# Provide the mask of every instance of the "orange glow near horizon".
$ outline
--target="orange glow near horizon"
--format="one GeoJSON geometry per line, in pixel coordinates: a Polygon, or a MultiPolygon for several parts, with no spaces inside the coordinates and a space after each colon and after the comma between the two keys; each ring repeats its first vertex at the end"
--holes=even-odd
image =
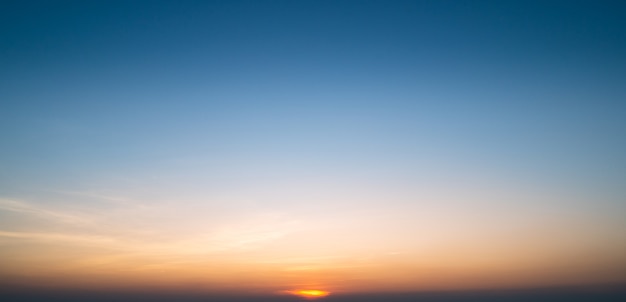
{"type": "MultiPolygon", "coordinates": [[[[58,206],[39,204],[25,200],[0,198],[0,213],[24,223],[13,230],[0,230],[0,265],[1,286],[9,281],[20,286],[37,288],[42,284],[49,288],[91,290],[140,290],[158,288],[165,291],[223,294],[287,294],[307,299],[323,298],[328,295],[480,289],[528,288],[558,285],[610,284],[624,281],[626,240],[618,233],[607,233],[592,222],[579,222],[570,217],[558,218],[548,215],[533,217],[533,224],[519,226],[513,216],[485,219],[480,215],[468,215],[479,202],[475,200],[464,205],[460,196],[450,196],[447,201],[458,203],[455,212],[436,204],[430,207],[411,204],[399,205],[392,209],[379,208],[376,204],[357,204],[343,208],[327,208],[321,211],[274,212],[233,213],[222,220],[205,220],[213,206],[197,201],[194,206],[176,210],[170,204],[130,206],[100,204],[82,212],[58,206]],[[112,213],[104,222],[98,213],[101,208],[112,213]],[[570,235],[560,234],[567,229],[570,235]],[[438,215],[447,219],[432,218],[438,215]]],[[[506,209],[507,213],[525,213],[516,207],[506,209]]],[[[484,204],[480,213],[489,213],[490,207],[484,204]]]]}
{"type": "Polygon", "coordinates": [[[316,299],[325,297],[329,295],[330,294],[328,291],[311,289],[306,289],[308,290],[299,290],[289,291],[289,293],[308,299],[316,299]]]}

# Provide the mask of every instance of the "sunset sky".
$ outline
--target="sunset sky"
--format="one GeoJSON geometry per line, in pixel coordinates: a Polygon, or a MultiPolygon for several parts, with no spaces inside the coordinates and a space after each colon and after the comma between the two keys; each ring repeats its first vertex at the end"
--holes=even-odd
{"type": "Polygon", "coordinates": [[[222,294],[284,294],[303,289],[345,293],[370,293],[515,288],[626,283],[626,6],[618,1],[2,1],[0,11],[0,287],[60,289],[152,289],[222,294]]]}

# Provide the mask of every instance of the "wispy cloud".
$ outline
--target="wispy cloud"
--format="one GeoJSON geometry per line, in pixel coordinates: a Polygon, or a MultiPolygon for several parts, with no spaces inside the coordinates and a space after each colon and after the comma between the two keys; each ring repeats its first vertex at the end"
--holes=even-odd
{"type": "Polygon", "coordinates": [[[136,199],[124,196],[113,195],[105,194],[99,192],[85,191],[73,191],[57,190],[53,192],[56,193],[70,196],[74,196],[92,199],[93,200],[103,201],[109,203],[126,207],[137,208],[143,209],[150,208],[150,206],[144,202],[140,201],[136,199]]]}
{"type": "Polygon", "coordinates": [[[62,242],[85,245],[104,245],[108,246],[115,245],[120,245],[119,241],[111,237],[95,235],[83,235],[60,233],[32,232],[20,232],[0,231],[0,238],[21,239],[52,243],[58,243],[62,242]]]}
{"type": "MultiPolygon", "coordinates": [[[[104,248],[113,248],[119,251],[157,255],[198,255],[256,249],[298,230],[298,222],[274,215],[255,215],[239,221],[226,224],[210,224],[204,227],[199,227],[192,222],[186,227],[173,232],[167,225],[161,224],[153,217],[147,223],[144,219],[146,213],[133,207],[122,213],[109,212],[109,215],[119,215],[119,217],[109,217],[105,220],[88,213],[78,212],[70,213],[61,209],[52,209],[31,203],[12,199],[0,199],[0,210],[18,213],[57,224],[63,227],[53,230],[41,229],[33,231],[31,225],[28,231],[0,230],[0,240],[29,240],[43,244],[100,246],[104,248]]],[[[149,215],[160,217],[164,220],[176,220],[165,208],[149,215]]]]}
{"type": "Polygon", "coordinates": [[[0,199],[0,210],[9,211],[35,216],[38,218],[44,219],[55,222],[60,223],[76,225],[93,225],[94,223],[93,219],[86,215],[79,215],[73,214],[63,211],[54,210],[48,209],[38,205],[12,199],[0,199]]]}

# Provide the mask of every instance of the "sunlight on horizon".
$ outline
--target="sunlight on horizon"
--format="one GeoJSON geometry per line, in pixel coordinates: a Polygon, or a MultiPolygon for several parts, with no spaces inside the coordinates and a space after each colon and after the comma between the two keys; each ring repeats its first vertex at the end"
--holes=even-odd
{"type": "Polygon", "coordinates": [[[286,291],[289,293],[309,300],[313,300],[322,298],[327,296],[330,295],[330,292],[321,290],[311,289],[303,289],[305,290],[300,290],[286,291]]]}

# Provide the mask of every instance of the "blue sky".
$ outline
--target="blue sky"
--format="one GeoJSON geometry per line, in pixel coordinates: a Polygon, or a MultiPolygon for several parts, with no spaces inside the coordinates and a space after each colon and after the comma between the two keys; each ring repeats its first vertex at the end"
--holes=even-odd
{"type": "MultiPolygon", "coordinates": [[[[160,233],[173,242],[181,234],[211,233],[225,226],[262,231],[258,253],[245,259],[262,259],[279,240],[287,253],[276,253],[281,260],[352,255],[353,249],[332,251],[332,242],[363,235],[357,230],[378,230],[380,237],[353,243],[356,250],[388,244],[386,255],[405,253],[419,259],[412,235],[423,231],[431,240],[417,246],[437,246],[437,239],[464,246],[466,231],[513,249],[512,243],[497,236],[531,238],[541,232],[568,239],[553,246],[571,262],[556,265],[553,283],[614,281],[624,271],[626,176],[626,70],[625,7],[617,1],[537,1],[513,3],[494,1],[149,1],[125,2],[36,1],[3,4],[0,27],[0,135],[0,188],[1,240],[18,250],[34,251],[37,244],[55,250],[107,238],[125,243],[112,254],[138,250],[126,228],[160,233]],[[613,267],[593,280],[569,280],[563,268],[572,265],[579,275],[600,264],[576,265],[577,252],[588,251],[613,267]],[[317,239],[333,233],[337,238],[306,255],[291,248],[301,243],[284,239],[293,222],[317,239]],[[424,231],[436,225],[445,231],[424,231]]],[[[381,281],[381,288],[405,289],[416,273],[408,273],[406,279],[381,281]]],[[[517,267],[521,259],[503,256],[503,267],[517,267]]],[[[529,262],[539,266],[555,255],[538,255],[529,262]]],[[[1,272],[18,281],[20,265],[1,272]]],[[[51,256],[42,267],[54,267],[64,262],[51,256]]],[[[341,281],[313,281],[342,289],[341,281]]],[[[459,277],[458,287],[479,286],[459,277]]],[[[539,239],[529,239],[529,247],[546,245],[539,239]]],[[[45,277],[59,273],[52,268],[38,272],[45,277]]],[[[270,288],[292,285],[281,278],[270,288]]],[[[163,239],[147,236],[145,247],[163,239]]],[[[170,260],[188,247],[183,243],[170,260]]],[[[512,277],[510,284],[527,284],[512,277]]],[[[492,271],[485,280],[500,276],[492,271]]],[[[156,248],[141,248],[148,255],[156,248]]],[[[87,249],[84,258],[96,257],[87,249]]],[[[89,270],[76,269],[76,277],[89,270]]],[[[382,260],[371,265],[386,267],[382,260]]],[[[227,254],[214,257],[221,262],[227,254]]]]}

